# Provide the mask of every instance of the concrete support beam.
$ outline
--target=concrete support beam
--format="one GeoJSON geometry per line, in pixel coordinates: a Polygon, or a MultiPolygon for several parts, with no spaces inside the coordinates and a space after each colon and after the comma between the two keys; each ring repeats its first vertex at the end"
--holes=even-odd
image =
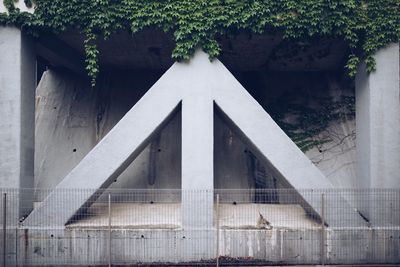
{"type": "MultiPolygon", "coordinates": [[[[0,187],[5,188],[33,188],[34,156],[34,126],[35,84],[36,60],[32,42],[20,29],[13,27],[0,26],[0,115],[0,187]]],[[[16,197],[13,209],[18,209],[18,213],[12,217],[19,217],[27,214],[32,209],[32,196],[21,191],[13,195],[16,197]]]]}
{"type": "Polygon", "coordinates": [[[109,186],[126,168],[138,155],[148,143],[152,136],[162,128],[176,110],[180,102],[179,93],[174,93],[174,89],[169,85],[168,73],[160,79],[116,125],[57,186],[53,192],[44,200],[41,206],[34,210],[24,222],[25,225],[33,226],[54,225],[64,225],[83,207],[95,200],[94,196],[100,196],[94,192],[109,186]]]}
{"type": "Polygon", "coordinates": [[[375,56],[377,65],[376,71],[368,75],[365,68],[365,64],[361,64],[356,79],[356,101],[357,167],[359,184],[363,188],[400,188],[400,111],[399,44],[392,44],[378,52],[375,56]]]}
{"type": "Polygon", "coordinates": [[[188,63],[184,64],[179,64],[179,68],[176,74],[182,85],[182,188],[182,225],[187,241],[183,243],[182,250],[187,249],[188,254],[196,260],[201,260],[214,255],[215,234],[213,229],[214,197],[213,191],[214,183],[214,111],[212,93],[213,89],[210,85],[210,62],[207,56],[202,53],[188,63]]]}
{"type": "Polygon", "coordinates": [[[365,225],[365,221],[355,212],[351,208],[345,199],[341,196],[329,193],[329,189],[333,189],[333,185],[280,128],[262,107],[225,68],[220,62],[216,68],[220,73],[216,74],[219,78],[219,86],[214,95],[216,104],[220,110],[225,120],[232,129],[236,129],[238,134],[261,160],[275,172],[276,177],[280,177],[287,186],[292,188],[299,189],[298,193],[312,210],[318,214],[321,212],[321,197],[315,198],[315,194],[311,194],[305,189],[315,189],[326,195],[326,202],[334,212],[327,214],[325,219],[330,226],[342,226],[349,225],[360,226],[365,225]]]}
{"type": "Polygon", "coordinates": [[[213,156],[214,142],[213,104],[212,87],[210,87],[209,70],[210,63],[207,57],[203,55],[197,55],[197,58],[191,61],[190,64],[180,66],[181,71],[178,77],[185,85],[182,89],[183,94],[182,109],[182,189],[184,190],[182,194],[182,224],[184,229],[199,228],[206,228],[211,229],[213,224],[213,196],[214,174],[214,160],[213,156]],[[203,203],[199,207],[198,203],[203,203]]]}
{"type": "MultiPolygon", "coordinates": [[[[64,179],[56,188],[63,189],[80,188],[81,190],[75,194],[64,195],[62,191],[57,191],[49,195],[40,207],[32,213],[24,223],[25,225],[64,224],[80,209],[94,200],[92,196],[97,189],[105,188],[138,154],[154,132],[158,129],[182,100],[182,188],[184,192],[182,198],[182,222],[184,229],[188,231],[188,239],[198,239],[196,229],[212,229],[213,213],[213,124],[214,100],[231,126],[235,126],[248,144],[266,164],[270,165],[288,186],[296,189],[313,188],[327,193],[327,209],[335,211],[326,215],[325,219],[330,226],[362,226],[365,222],[348,204],[342,197],[328,194],[333,185],[326,178],[285,134],[263,109],[240,84],[221,62],[215,60],[210,63],[208,57],[205,53],[198,51],[189,63],[175,63],[131,110],[123,118],[110,132],[64,179]],[[66,204],[64,198],[72,199],[66,204]]],[[[300,189],[298,194],[304,201],[304,206],[310,207],[310,212],[321,213],[321,199],[300,189]]]]}

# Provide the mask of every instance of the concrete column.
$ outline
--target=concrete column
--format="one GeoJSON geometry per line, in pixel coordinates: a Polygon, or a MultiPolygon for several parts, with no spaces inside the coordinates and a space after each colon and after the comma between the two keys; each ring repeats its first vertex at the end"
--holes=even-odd
{"type": "Polygon", "coordinates": [[[187,67],[187,74],[185,76],[186,85],[191,88],[182,89],[183,94],[182,109],[182,187],[183,191],[182,200],[182,224],[185,229],[202,228],[212,228],[213,220],[213,186],[214,182],[213,151],[214,147],[213,118],[213,106],[212,89],[209,83],[210,77],[208,73],[210,70],[210,62],[205,54],[197,52],[195,56],[190,62],[187,67]]]}
{"type": "MultiPolygon", "coordinates": [[[[379,51],[375,56],[377,65],[376,71],[368,75],[366,72],[365,64],[361,64],[356,79],[356,128],[357,140],[356,144],[357,148],[357,177],[360,187],[365,188],[400,188],[400,95],[399,72],[399,44],[394,43],[379,51]]],[[[379,207],[379,201],[375,200],[369,203],[368,207],[360,207],[367,215],[370,210],[383,211],[382,207],[379,207]]],[[[385,214],[375,215],[376,219],[385,217],[385,214]]],[[[364,201],[360,201],[360,203],[368,203],[364,201]]]]}
{"type": "Polygon", "coordinates": [[[214,169],[213,165],[214,135],[212,86],[209,82],[213,80],[213,76],[209,72],[213,70],[207,55],[198,51],[190,63],[181,66],[180,76],[185,87],[181,89],[183,95],[182,106],[182,165],[182,201],[181,205],[182,213],[182,224],[186,238],[182,245],[191,253],[194,260],[200,260],[214,257],[215,233],[213,227],[213,201],[214,169]]]}
{"type": "Polygon", "coordinates": [[[182,103],[182,187],[183,191],[182,200],[182,212],[183,216],[182,221],[184,228],[212,228],[213,208],[213,102],[205,99],[193,99],[184,99],[182,103]]]}
{"type": "Polygon", "coordinates": [[[400,188],[400,109],[399,58],[399,44],[392,44],[377,53],[375,57],[377,65],[377,70],[369,75],[366,72],[364,63],[361,65],[356,78],[356,96],[357,154],[358,176],[359,184],[364,188],[400,188]]]}
{"type": "MultiPolygon", "coordinates": [[[[36,74],[35,55],[31,40],[17,28],[0,26],[0,134],[0,188],[33,188],[34,159],[34,118],[35,72],[36,74]]],[[[14,212],[13,217],[18,217],[26,215],[32,207],[32,192],[18,190],[9,195],[10,198],[19,194],[19,203],[14,203],[14,212]]]]}

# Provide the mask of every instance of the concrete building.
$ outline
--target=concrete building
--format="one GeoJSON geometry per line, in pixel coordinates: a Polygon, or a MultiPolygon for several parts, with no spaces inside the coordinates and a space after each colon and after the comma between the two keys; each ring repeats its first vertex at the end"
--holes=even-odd
{"type": "MultiPolygon", "coordinates": [[[[234,258],[247,257],[275,262],[319,263],[321,250],[325,261],[332,263],[361,263],[370,258],[371,248],[378,262],[398,262],[400,213],[397,194],[383,197],[377,194],[365,201],[363,194],[356,194],[350,189],[400,189],[400,95],[399,44],[392,44],[376,53],[377,71],[368,75],[362,63],[353,86],[338,69],[343,59],[343,43],[329,39],[330,54],[318,61],[307,61],[308,56],[327,45],[323,43],[299,56],[305,60],[295,62],[265,61],[279,41],[268,36],[256,36],[250,41],[240,35],[231,51],[212,61],[199,49],[189,62],[172,62],[169,55],[171,46],[167,37],[156,31],[143,31],[133,41],[128,34],[121,33],[98,45],[104,52],[100,59],[104,71],[100,75],[96,89],[91,89],[85,74],[79,34],[72,32],[32,40],[19,29],[9,26],[0,27],[0,95],[0,188],[10,188],[7,209],[17,211],[8,216],[8,224],[18,230],[8,234],[17,241],[7,247],[9,264],[58,264],[57,257],[66,257],[69,264],[79,264],[85,254],[85,264],[92,265],[105,263],[108,247],[102,243],[108,233],[105,229],[107,217],[96,209],[97,201],[105,202],[104,190],[150,189],[169,192],[153,196],[144,196],[145,201],[158,202],[152,206],[114,206],[113,260],[123,264],[134,262],[188,262],[215,259],[216,248],[221,255],[234,258]],[[277,115],[273,107],[286,105],[291,101],[309,111],[321,109],[321,97],[335,103],[344,97],[355,99],[355,117],[350,114],[327,123],[325,129],[310,137],[315,143],[304,153],[273,119],[293,124],[299,113],[277,115]],[[257,228],[260,214],[268,214],[274,230],[257,228]],[[38,236],[52,236],[46,247],[38,246],[38,236]],[[132,210],[143,216],[134,220],[124,221],[132,210]],[[259,189],[272,190],[266,194],[263,203],[256,194],[259,189]],[[327,245],[320,238],[321,219],[326,231],[327,245]],[[221,207],[216,211],[215,192],[220,192],[221,207]],[[223,190],[248,190],[249,194],[233,194],[223,190]],[[90,210],[92,217],[78,217],[83,210],[90,210]],[[279,218],[289,216],[297,223],[289,223],[279,218]],[[349,243],[343,242],[353,234],[357,242],[349,243]],[[342,251],[356,249],[359,253],[353,256],[342,251]],[[219,236],[214,235],[218,224],[222,227],[219,236]],[[333,194],[335,189],[344,189],[341,194],[333,194]],[[188,252],[184,254],[177,253],[185,248],[188,252]],[[382,244],[393,249],[381,249],[382,244]],[[326,197],[322,205],[321,193],[326,197]],[[22,251],[17,258],[14,251],[22,251]],[[242,240],[239,245],[231,240],[242,240]]],[[[112,196],[121,204],[130,196],[112,196]]]]}

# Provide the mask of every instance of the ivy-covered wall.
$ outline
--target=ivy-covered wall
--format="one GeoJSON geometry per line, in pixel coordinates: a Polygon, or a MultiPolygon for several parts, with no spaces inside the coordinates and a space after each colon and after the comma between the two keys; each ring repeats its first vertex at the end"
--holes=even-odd
{"type": "Polygon", "coordinates": [[[200,47],[209,54],[211,58],[218,56],[221,50],[218,40],[221,36],[233,36],[243,31],[259,34],[282,35],[285,39],[295,43],[312,42],[321,38],[341,38],[347,43],[350,52],[348,56],[346,67],[350,76],[354,76],[360,60],[365,60],[369,71],[375,70],[373,55],[378,49],[392,42],[400,42],[400,0],[233,0],[119,0],[75,0],[71,1],[59,0],[25,0],[27,6],[34,5],[35,9],[33,14],[22,12],[14,6],[14,0],[3,0],[8,12],[0,14],[0,24],[14,24],[35,35],[39,35],[45,32],[53,32],[57,33],[73,28],[85,35],[86,69],[94,84],[99,71],[96,41],[100,38],[107,38],[112,34],[119,31],[129,31],[134,33],[148,27],[154,27],[169,33],[173,36],[176,45],[171,56],[177,60],[188,59],[195,49],[200,47]]]}

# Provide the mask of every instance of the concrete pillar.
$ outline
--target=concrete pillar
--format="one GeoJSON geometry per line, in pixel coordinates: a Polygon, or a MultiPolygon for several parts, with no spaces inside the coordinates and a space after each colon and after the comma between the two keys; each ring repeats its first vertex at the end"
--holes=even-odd
{"type": "MultiPolygon", "coordinates": [[[[399,72],[399,44],[394,43],[381,50],[375,55],[376,63],[376,71],[368,75],[366,71],[365,64],[361,64],[356,79],[356,128],[357,140],[356,144],[357,150],[357,178],[361,188],[400,188],[400,95],[399,72]]],[[[383,209],[378,207],[379,202],[374,201],[370,204],[370,208],[362,207],[361,209],[365,211],[370,209],[378,211],[383,209]]]]}
{"type": "MultiPolygon", "coordinates": [[[[214,147],[213,118],[213,100],[206,74],[202,79],[197,79],[193,77],[194,81],[189,92],[184,95],[182,103],[182,185],[183,192],[182,201],[182,223],[184,228],[211,228],[213,221],[213,190],[214,178],[213,151],[214,147]],[[201,207],[200,209],[193,207],[201,207]]],[[[209,65],[207,57],[198,56],[189,63],[195,65],[205,63],[204,67],[197,66],[196,69],[200,72],[204,70],[206,73],[209,65]]],[[[196,73],[200,77],[204,73],[196,73]]]]}
{"type": "Polygon", "coordinates": [[[392,44],[377,53],[375,57],[377,65],[377,70],[369,75],[366,72],[364,63],[361,65],[356,78],[356,96],[357,152],[358,176],[359,184],[364,188],[400,188],[400,123],[399,52],[399,44],[392,44]]]}
{"type": "MultiPolygon", "coordinates": [[[[34,99],[35,91],[35,55],[32,42],[20,29],[13,27],[8,27],[0,26],[0,127],[0,188],[33,188],[34,158],[34,107],[35,103],[34,99]]],[[[19,203],[13,203],[15,214],[12,214],[14,218],[26,215],[32,207],[32,192],[18,190],[13,192],[10,198],[19,194],[19,203]]]]}
{"type": "Polygon", "coordinates": [[[214,160],[213,156],[214,144],[214,108],[211,82],[214,77],[210,74],[213,70],[207,55],[198,50],[193,59],[188,63],[178,65],[180,72],[177,73],[177,79],[180,79],[184,88],[181,88],[182,96],[182,144],[181,164],[182,172],[182,201],[181,205],[182,213],[182,225],[186,239],[182,245],[192,253],[195,260],[205,259],[214,257],[215,253],[215,233],[213,227],[213,197],[214,175],[214,160]]]}

